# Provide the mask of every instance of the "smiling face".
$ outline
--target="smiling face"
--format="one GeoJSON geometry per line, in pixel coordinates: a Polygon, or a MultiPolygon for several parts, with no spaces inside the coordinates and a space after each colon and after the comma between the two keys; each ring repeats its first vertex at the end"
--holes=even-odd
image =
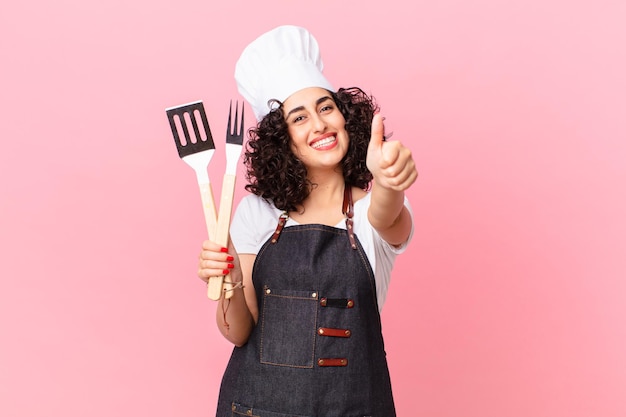
{"type": "Polygon", "coordinates": [[[309,171],[317,169],[334,169],[339,166],[348,149],[349,141],[348,135],[345,129],[345,120],[330,94],[325,88],[311,87],[299,91],[293,94],[284,101],[283,108],[290,138],[292,151],[302,161],[309,171]]]}

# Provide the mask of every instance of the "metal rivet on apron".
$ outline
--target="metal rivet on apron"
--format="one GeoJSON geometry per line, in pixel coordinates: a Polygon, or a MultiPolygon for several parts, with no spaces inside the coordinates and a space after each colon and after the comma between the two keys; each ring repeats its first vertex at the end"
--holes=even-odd
{"type": "Polygon", "coordinates": [[[324,364],[324,360],[323,359],[319,359],[318,361],[318,365],[320,365],[320,366],[324,364]]]}
{"type": "Polygon", "coordinates": [[[354,305],[354,301],[352,300],[348,300],[347,305],[348,308],[352,308],[354,305]]]}
{"type": "Polygon", "coordinates": [[[323,328],[319,328],[318,331],[319,334],[322,335],[324,334],[324,330],[323,328]]]}
{"type": "Polygon", "coordinates": [[[350,330],[346,330],[345,332],[346,336],[350,336],[351,335],[351,331],[350,330]]]}
{"type": "Polygon", "coordinates": [[[315,292],[313,292],[311,296],[313,297],[311,298],[316,298],[317,297],[317,293],[315,292]]]}
{"type": "Polygon", "coordinates": [[[266,294],[270,294],[271,292],[272,291],[268,288],[265,290],[266,294]]]}

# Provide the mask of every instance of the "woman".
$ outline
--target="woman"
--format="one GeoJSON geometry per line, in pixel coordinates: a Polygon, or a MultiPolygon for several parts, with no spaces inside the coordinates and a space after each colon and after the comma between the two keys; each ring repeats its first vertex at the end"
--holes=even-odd
{"type": "Polygon", "coordinates": [[[243,51],[234,73],[240,91],[252,107],[260,123],[251,131],[245,157],[249,183],[245,188],[252,193],[240,202],[232,222],[231,243],[227,249],[205,240],[200,257],[198,275],[202,280],[230,273],[232,298],[218,301],[217,322],[221,332],[235,347],[221,386],[217,416],[250,415],[265,417],[298,416],[396,416],[380,327],[379,309],[383,304],[395,255],[403,251],[412,233],[412,218],[404,192],[418,177],[410,151],[398,141],[385,142],[383,122],[374,101],[358,88],[334,90],[323,75],[317,42],[305,29],[284,25],[259,37],[243,51]]]}

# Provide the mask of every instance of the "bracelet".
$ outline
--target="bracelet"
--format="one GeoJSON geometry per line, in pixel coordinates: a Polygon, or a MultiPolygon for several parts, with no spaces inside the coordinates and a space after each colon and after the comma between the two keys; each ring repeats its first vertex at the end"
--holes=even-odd
{"type": "Polygon", "coordinates": [[[236,289],[241,288],[241,289],[245,288],[242,281],[236,283],[230,282],[224,282],[224,285],[229,285],[232,287],[229,289],[224,288],[223,291],[226,292],[233,291],[236,289]]]}

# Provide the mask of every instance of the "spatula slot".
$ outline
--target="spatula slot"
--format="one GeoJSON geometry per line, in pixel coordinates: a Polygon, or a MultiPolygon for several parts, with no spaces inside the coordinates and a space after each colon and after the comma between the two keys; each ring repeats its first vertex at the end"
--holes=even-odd
{"type": "Polygon", "coordinates": [[[201,141],[205,141],[207,140],[206,131],[203,129],[197,129],[197,128],[198,123],[202,123],[202,115],[199,110],[194,110],[193,114],[195,115],[194,119],[196,123],[194,124],[195,128],[196,136],[197,140],[201,141]]]}
{"type": "Polygon", "coordinates": [[[174,114],[173,119],[175,126],[174,130],[173,128],[173,133],[177,143],[179,143],[183,146],[187,146],[187,141],[185,133],[184,135],[183,125],[181,122],[180,116],[174,114]]]}

